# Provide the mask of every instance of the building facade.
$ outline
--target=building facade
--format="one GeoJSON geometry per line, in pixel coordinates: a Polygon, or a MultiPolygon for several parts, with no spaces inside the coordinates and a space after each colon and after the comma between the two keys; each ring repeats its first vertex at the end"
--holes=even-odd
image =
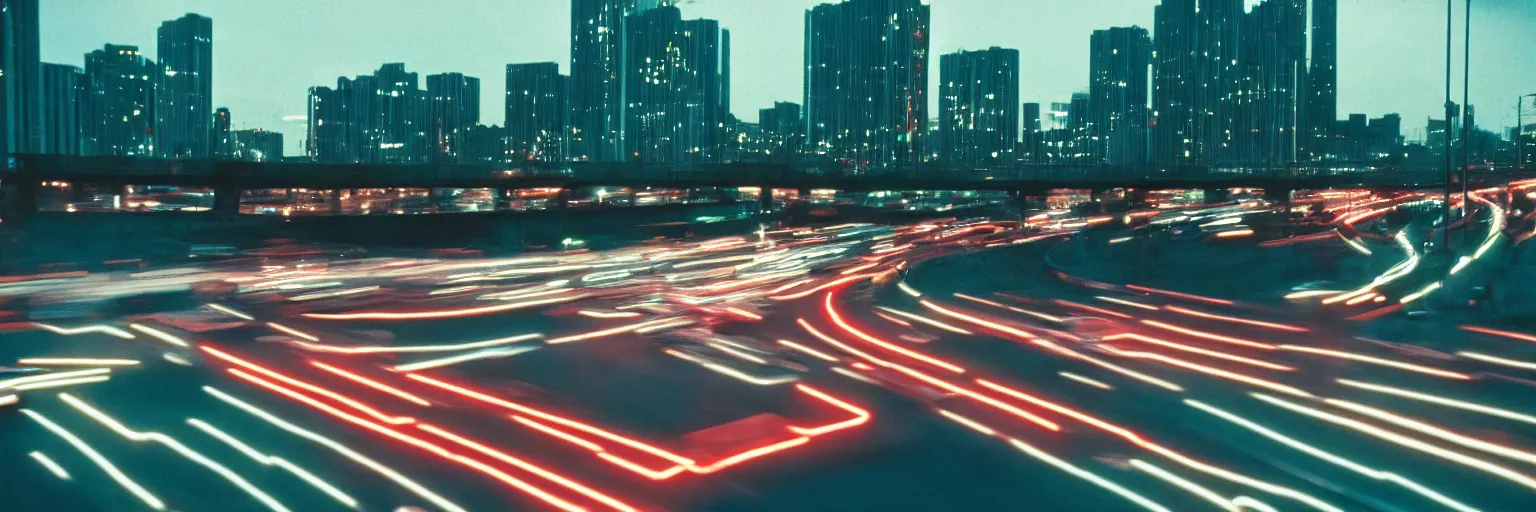
{"type": "Polygon", "coordinates": [[[508,64],[506,74],[505,121],[506,133],[506,150],[511,163],[562,163],[568,159],[569,111],[567,101],[568,77],[560,74],[558,62],[508,64]]]}
{"type": "Polygon", "coordinates": [[[806,151],[856,169],[892,169],[919,163],[924,153],[923,137],[927,131],[930,7],[919,0],[849,0],[841,3],[823,4],[808,10],[805,17],[804,98],[806,151]]]}
{"type": "Polygon", "coordinates": [[[1020,58],[1018,50],[993,47],[982,51],[963,51],[941,56],[938,123],[940,132],[938,144],[940,159],[946,167],[979,168],[994,167],[1011,163],[1016,157],[1019,130],[1020,58]]]}
{"type": "MultiPolygon", "coordinates": [[[[1333,130],[1338,114],[1337,81],[1338,0],[1312,0],[1310,65],[1304,104],[1304,121],[1305,137],[1304,158],[1312,160],[1321,160],[1340,157],[1332,152],[1332,143],[1338,136],[1333,130]]],[[[1364,154],[1362,146],[1357,148],[1356,154],[1364,154]]]]}
{"type": "Polygon", "coordinates": [[[716,153],[723,118],[721,108],[721,31],[717,21],[707,19],[683,20],[676,6],[662,6],[629,17],[626,23],[628,32],[624,93],[625,97],[624,146],[628,160],[649,163],[700,163],[712,161],[716,153]]]}
{"type": "Polygon", "coordinates": [[[81,154],[80,136],[82,125],[82,114],[81,103],[84,98],[84,74],[81,68],[64,64],[43,63],[41,68],[43,77],[42,94],[43,113],[41,130],[42,142],[40,152],[45,154],[76,155],[81,154]]]}
{"type": "Polygon", "coordinates": [[[658,6],[658,0],[571,0],[571,68],[569,98],[571,133],[571,155],[574,160],[608,162],[625,161],[623,140],[625,115],[624,78],[627,70],[625,38],[629,32],[626,28],[627,17],[658,6]]]}
{"type": "Polygon", "coordinates": [[[107,44],[104,48],[85,55],[86,99],[82,104],[84,111],[81,134],[83,153],[91,155],[151,157],[157,155],[154,141],[155,76],[159,70],[153,62],[140,55],[137,46],[107,44]]]}
{"type": "Polygon", "coordinates": [[[430,114],[429,125],[434,153],[439,160],[454,161],[461,150],[459,142],[467,131],[480,123],[480,78],[466,76],[461,73],[444,73],[426,76],[426,92],[430,102],[430,114]]]}
{"type": "Polygon", "coordinates": [[[230,109],[223,107],[215,109],[212,129],[211,150],[215,158],[227,159],[233,156],[233,144],[231,132],[232,126],[232,119],[230,109]]]}
{"type": "Polygon", "coordinates": [[[154,79],[155,99],[154,137],[159,156],[169,158],[206,158],[211,155],[212,121],[212,19],[191,13],[177,19],[163,22],[157,32],[159,67],[154,79]]]}
{"type": "Polygon", "coordinates": [[[1090,75],[1087,138],[1095,161],[1115,165],[1140,165],[1149,162],[1149,128],[1151,117],[1148,102],[1149,75],[1152,55],[1152,42],[1146,29],[1133,26],[1094,31],[1090,39],[1090,75]]]}
{"type": "Polygon", "coordinates": [[[336,88],[312,87],[309,94],[307,152],[311,159],[324,163],[426,163],[432,159],[432,103],[428,94],[419,88],[418,74],[406,71],[402,63],[383,64],[373,75],[364,75],[353,78],[339,77],[336,88]]]}
{"type": "Polygon", "coordinates": [[[0,0],[0,141],[5,152],[37,152],[43,149],[43,103],[42,93],[43,81],[40,57],[39,0],[0,0]]]}
{"type": "Polygon", "coordinates": [[[231,132],[231,144],[232,150],[231,157],[235,160],[253,162],[277,162],[283,160],[284,146],[284,139],[282,133],[257,129],[251,130],[240,130],[231,132]]]}

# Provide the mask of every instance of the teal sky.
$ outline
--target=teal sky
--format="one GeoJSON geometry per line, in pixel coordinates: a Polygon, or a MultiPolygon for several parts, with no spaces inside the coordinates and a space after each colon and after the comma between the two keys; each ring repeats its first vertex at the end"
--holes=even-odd
{"type": "MultiPolygon", "coordinates": [[[[501,125],[505,64],[554,60],[568,73],[569,3],[563,0],[69,0],[41,2],[42,56],[45,61],[81,65],[83,54],[106,43],[135,44],[155,58],[155,31],[160,22],[192,11],[214,18],[214,104],[231,108],[236,127],[276,129],[286,133],[288,154],[302,153],[303,124],[282,118],[304,114],[307,87],[334,83],[337,76],[369,73],[383,62],[403,62],[419,73],[461,72],[482,78],[482,123],[501,125]]],[[[1027,101],[1062,101],[1087,86],[1089,34],[1095,29],[1121,25],[1151,26],[1155,0],[933,0],[933,66],[939,54],[998,45],[1022,50],[1023,68],[1022,97],[1027,101]]],[[[1433,0],[1340,0],[1340,113],[1402,113],[1407,137],[1422,137],[1426,118],[1442,110],[1444,61],[1444,4],[1433,0]]],[[[743,119],[755,120],[757,110],[777,101],[800,101],[804,10],[822,0],[681,0],[685,16],[715,18],[733,32],[733,112],[743,119]]],[[[1475,0],[1474,9],[1472,100],[1484,128],[1514,126],[1516,96],[1536,90],[1536,0],[1475,0]]],[[[1461,26],[1461,1],[1457,0],[1457,31],[1461,26]]],[[[1454,96],[1461,99],[1459,75],[1454,96]]],[[[1461,53],[1458,34],[1457,70],[1461,53]]]]}

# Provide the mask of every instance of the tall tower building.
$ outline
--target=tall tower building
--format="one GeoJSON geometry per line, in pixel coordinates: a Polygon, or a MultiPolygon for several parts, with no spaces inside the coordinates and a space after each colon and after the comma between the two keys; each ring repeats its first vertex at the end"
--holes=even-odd
{"type": "Polygon", "coordinates": [[[312,87],[309,92],[309,121],[306,151],[311,158],[321,163],[425,163],[431,155],[432,102],[427,93],[419,89],[418,74],[407,72],[401,62],[382,65],[373,75],[363,75],[353,78],[339,77],[336,88],[312,87]]]}
{"type": "Polygon", "coordinates": [[[508,153],[512,163],[529,162],[560,163],[565,161],[567,154],[568,117],[569,113],[566,102],[567,77],[559,73],[558,62],[509,64],[506,69],[505,121],[508,153]]]}
{"type": "Polygon", "coordinates": [[[923,153],[923,137],[927,129],[930,7],[919,0],[848,0],[841,3],[819,5],[807,11],[805,22],[804,106],[808,152],[839,160],[854,168],[888,169],[918,163],[923,153]]]}
{"type": "Polygon", "coordinates": [[[1323,159],[1331,156],[1332,143],[1336,135],[1332,130],[1338,114],[1337,77],[1338,0],[1312,0],[1311,23],[1311,59],[1305,105],[1307,152],[1310,159],[1323,159]]]}
{"type": "Polygon", "coordinates": [[[107,44],[104,48],[85,55],[86,99],[82,105],[88,111],[82,122],[82,142],[88,150],[88,154],[118,156],[156,156],[154,136],[155,76],[159,71],[158,67],[140,54],[137,46],[107,44]]]}
{"type": "Polygon", "coordinates": [[[1021,121],[1022,131],[1019,150],[1022,160],[1032,163],[1043,163],[1041,152],[1043,139],[1042,134],[1041,104],[1032,102],[1022,104],[1021,115],[1021,121]]]}
{"type": "Polygon", "coordinates": [[[720,94],[720,116],[725,119],[731,115],[731,32],[727,29],[721,29],[720,37],[721,41],[720,60],[720,94]]]}
{"type": "Polygon", "coordinates": [[[84,92],[83,83],[83,72],[80,67],[50,63],[43,63],[41,68],[43,81],[41,92],[43,111],[41,130],[42,144],[40,152],[46,154],[75,155],[81,154],[80,135],[81,131],[82,111],[80,107],[84,92]]]}
{"type": "Polygon", "coordinates": [[[213,119],[211,149],[213,156],[220,159],[227,159],[232,156],[233,144],[231,132],[232,124],[231,112],[228,108],[220,107],[215,110],[213,119]]]}
{"type": "Polygon", "coordinates": [[[160,68],[154,79],[156,90],[154,133],[159,156],[171,158],[207,158],[211,155],[212,89],[212,19],[189,13],[180,18],[161,23],[157,35],[160,68]]]}
{"type": "Polygon", "coordinates": [[[670,5],[654,8],[630,17],[627,21],[627,60],[630,66],[625,71],[625,150],[628,159],[644,162],[671,163],[711,161],[715,154],[721,120],[721,31],[717,21],[707,19],[683,20],[679,8],[670,5]]]}
{"type": "Polygon", "coordinates": [[[25,152],[37,152],[43,150],[43,133],[42,74],[41,76],[38,0],[0,0],[0,145],[0,153],[25,152]]]}
{"type": "Polygon", "coordinates": [[[1089,109],[1089,145],[1097,161],[1117,165],[1140,165],[1148,162],[1148,128],[1151,118],[1148,103],[1148,87],[1152,50],[1151,40],[1146,29],[1134,26],[1097,30],[1091,35],[1089,109]]]}
{"type": "Polygon", "coordinates": [[[466,76],[461,73],[444,73],[426,76],[427,95],[430,99],[430,112],[429,129],[432,134],[432,144],[436,155],[450,157],[459,155],[460,137],[480,122],[480,78],[466,76]]]}
{"type": "Polygon", "coordinates": [[[1205,118],[1201,72],[1206,61],[1202,57],[1201,35],[1205,32],[1197,7],[1197,0],[1164,0],[1155,8],[1152,107],[1150,122],[1151,136],[1150,156],[1153,162],[1168,166],[1192,164],[1200,161],[1202,156],[1200,127],[1205,118]]]}
{"type": "Polygon", "coordinates": [[[940,160],[948,167],[979,168],[1005,165],[1015,160],[1019,130],[1020,55],[1018,50],[993,47],[987,50],[952,53],[940,57],[939,137],[940,160]]]}
{"type": "Polygon", "coordinates": [[[1307,82],[1306,56],[1307,0],[1263,0],[1244,16],[1239,64],[1241,68],[1241,85],[1232,148],[1218,164],[1248,167],[1273,167],[1287,165],[1298,160],[1300,148],[1305,139],[1301,136],[1302,92],[1307,82]]]}
{"type": "Polygon", "coordinates": [[[625,61],[626,52],[625,37],[629,33],[624,23],[629,16],[657,6],[657,0],[572,0],[570,100],[572,137],[571,144],[572,158],[576,160],[613,162],[624,161],[624,109],[625,103],[624,76],[629,67],[625,61]]]}

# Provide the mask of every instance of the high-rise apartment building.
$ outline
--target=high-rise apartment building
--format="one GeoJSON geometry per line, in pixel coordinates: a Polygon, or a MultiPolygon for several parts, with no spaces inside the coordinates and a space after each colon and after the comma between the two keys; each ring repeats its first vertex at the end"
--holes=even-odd
{"type": "Polygon", "coordinates": [[[50,63],[43,63],[41,68],[43,80],[41,92],[43,109],[41,129],[42,145],[39,152],[47,154],[74,155],[81,154],[80,138],[82,117],[81,103],[84,93],[84,75],[81,68],[74,66],[50,63]]]}
{"type": "Polygon", "coordinates": [[[177,19],[163,22],[157,32],[159,67],[154,79],[155,97],[154,139],[159,156],[170,158],[207,158],[211,155],[212,89],[212,19],[191,13],[177,19]]]}
{"type": "Polygon", "coordinates": [[[431,151],[432,102],[427,93],[419,89],[418,74],[406,71],[402,63],[385,64],[372,75],[364,75],[353,78],[339,77],[336,88],[312,87],[309,94],[309,121],[306,151],[311,158],[321,163],[424,163],[430,159],[431,151]]]}
{"type": "Polygon", "coordinates": [[[429,130],[432,135],[432,146],[436,155],[450,161],[460,152],[460,139],[466,131],[478,124],[480,120],[480,104],[481,94],[479,78],[466,76],[461,73],[445,73],[426,76],[426,92],[430,102],[429,130]]]}
{"type": "Polygon", "coordinates": [[[41,74],[39,26],[39,0],[0,0],[0,143],[2,152],[37,152],[43,150],[43,109],[42,96],[43,78],[41,74]]]}
{"type": "Polygon", "coordinates": [[[927,131],[930,7],[919,0],[848,0],[841,3],[819,5],[807,11],[805,21],[804,106],[808,152],[836,159],[853,168],[887,169],[917,163],[923,155],[923,137],[927,131]]]}
{"type": "Polygon", "coordinates": [[[1043,163],[1042,154],[1042,131],[1041,104],[1032,102],[1023,104],[1021,110],[1021,123],[1022,131],[1020,139],[1019,151],[1021,160],[1031,163],[1043,163]]]}
{"type": "Polygon", "coordinates": [[[625,117],[624,144],[627,160],[660,163],[706,162],[712,160],[722,129],[720,67],[721,60],[720,29],[717,21],[707,19],[683,20],[679,8],[670,5],[650,9],[627,19],[626,59],[629,64],[624,76],[625,117]]]}
{"type": "Polygon", "coordinates": [[[220,107],[215,110],[214,114],[211,139],[211,152],[215,158],[226,159],[232,157],[233,145],[231,132],[232,124],[231,112],[228,108],[220,107]]]}
{"type": "Polygon", "coordinates": [[[571,65],[569,106],[571,110],[571,155],[574,160],[614,162],[627,160],[624,154],[625,93],[624,88],[625,75],[630,68],[626,61],[626,20],[630,16],[658,6],[658,0],[571,0],[571,65]]]}
{"type": "Polygon", "coordinates": [[[1019,132],[1020,56],[1018,50],[993,47],[987,50],[959,52],[940,56],[939,113],[937,119],[940,130],[938,145],[941,162],[947,167],[982,168],[1009,164],[1015,159],[1019,132]]]}
{"type": "Polygon", "coordinates": [[[1301,136],[1302,92],[1307,81],[1307,0],[1265,0],[1252,8],[1244,17],[1239,64],[1241,68],[1239,103],[1235,118],[1231,148],[1214,163],[1237,167],[1273,167],[1284,166],[1299,160],[1301,144],[1306,140],[1301,136]]]}
{"type": "Polygon", "coordinates": [[[506,69],[505,125],[506,129],[506,151],[511,162],[561,163],[565,161],[568,153],[567,143],[569,133],[567,95],[568,77],[560,74],[558,62],[509,64],[506,69]]]}
{"type": "Polygon", "coordinates": [[[804,125],[801,105],[790,102],[775,102],[772,108],[760,109],[758,127],[765,146],[764,151],[772,161],[783,162],[793,161],[801,157],[803,149],[804,125]]]}
{"type": "Polygon", "coordinates": [[[1140,165],[1148,162],[1148,130],[1151,117],[1148,104],[1149,69],[1152,56],[1151,40],[1146,29],[1133,26],[1094,31],[1090,39],[1090,70],[1088,130],[1088,145],[1096,161],[1116,165],[1140,165]]]}
{"type": "Polygon", "coordinates": [[[137,46],[107,44],[103,48],[85,55],[86,99],[82,105],[88,115],[83,117],[81,136],[85,154],[119,156],[156,156],[154,136],[155,78],[160,68],[140,54],[137,46]]]}
{"type": "Polygon", "coordinates": [[[1314,160],[1330,158],[1330,142],[1338,135],[1331,131],[1338,116],[1338,101],[1337,90],[1338,84],[1337,55],[1338,25],[1338,0],[1312,0],[1310,65],[1304,105],[1304,124],[1306,141],[1305,156],[1314,160]]]}

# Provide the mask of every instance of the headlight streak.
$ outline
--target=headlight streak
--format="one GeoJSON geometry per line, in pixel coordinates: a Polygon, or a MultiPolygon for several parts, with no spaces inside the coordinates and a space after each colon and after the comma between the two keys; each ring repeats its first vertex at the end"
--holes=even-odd
{"type": "Polygon", "coordinates": [[[871,344],[891,352],[958,374],[965,373],[965,369],[950,363],[936,359],[895,344],[879,339],[860,330],[844,321],[833,305],[835,292],[828,292],[824,298],[824,309],[833,323],[850,334],[871,344]]]}
{"type": "Polygon", "coordinates": [[[138,324],[129,324],[130,329],[143,333],[168,344],[182,348],[190,348],[191,344],[180,338],[158,329],[138,324]]]}
{"type": "Polygon", "coordinates": [[[1536,480],[1507,468],[1405,436],[1355,420],[1254,392],[1253,397],[1270,404],[1299,414],[1362,433],[1373,438],[1434,456],[1443,460],[1472,468],[1504,479],[1531,490],[1536,490],[1536,480]]]}
{"type": "Polygon", "coordinates": [[[1461,325],[1460,328],[1468,331],[1522,341],[1536,343],[1536,336],[1528,334],[1485,328],[1477,326],[1467,325],[1461,325]]]}
{"type": "Polygon", "coordinates": [[[1079,375],[1069,372],[1062,371],[1057,373],[1062,377],[1097,388],[1104,390],[1113,390],[1113,387],[1100,381],[1079,375]]]}
{"type": "Polygon", "coordinates": [[[1503,409],[1455,399],[1426,394],[1404,389],[1345,379],[1337,379],[1338,383],[1346,386],[1428,403],[1469,411],[1529,424],[1536,425],[1536,416],[1529,415],[1503,409]]]}
{"type": "MultiPolygon", "coordinates": [[[[330,399],[341,403],[387,424],[398,425],[414,423],[415,419],[408,417],[396,417],[385,414],[372,407],[358,401],[321,387],[281,374],[206,345],[199,347],[204,351],[218,358],[235,365],[284,383],[330,399]]],[[[228,372],[248,381],[257,382],[261,380],[237,368],[231,368],[228,372]]]]}
{"type": "Polygon", "coordinates": [[[1110,353],[1125,357],[1137,359],[1147,359],[1190,370],[1287,394],[1302,397],[1309,397],[1313,395],[1298,388],[1221,369],[1189,362],[1160,354],[1144,352],[1119,350],[1105,345],[1104,349],[1110,353]]]}
{"type": "Polygon", "coordinates": [[[1069,474],[1090,482],[1102,488],[1133,502],[1145,509],[1157,512],[1172,512],[1171,510],[1143,496],[1096,475],[1064,461],[1017,439],[1009,439],[1008,442],[1018,449],[1035,458],[1069,474]]]}
{"type": "Polygon", "coordinates": [[[1371,468],[1343,457],[1310,445],[1228,412],[1198,401],[1186,399],[1184,402],[1188,405],[1250,430],[1274,441],[1296,450],[1376,480],[1391,482],[1438,503],[1462,512],[1478,512],[1478,510],[1446,496],[1439,492],[1396,474],[1371,468]]]}
{"type": "Polygon", "coordinates": [[[1132,467],[1147,473],[1176,487],[1186,491],[1219,507],[1228,512],[1240,512],[1238,507],[1230,501],[1207,488],[1149,463],[1138,459],[1132,459],[1128,462],[1132,467]]]}
{"type": "Polygon", "coordinates": [[[1309,329],[1285,324],[1253,320],[1236,317],[1220,315],[1170,305],[1163,308],[1168,311],[1195,317],[1226,322],[1243,324],[1276,330],[1301,333],[1309,332],[1309,329]]]}
{"type": "Polygon", "coordinates": [[[317,361],[310,361],[311,365],[354,382],[423,407],[430,407],[431,403],[417,396],[360,375],[317,361]]]}
{"type": "Polygon", "coordinates": [[[896,309],[880,306],[875,306],[878,310],[950,332],[968,336],[973,334],[972,332],[941,322],[924,317],[919,315],[896,309]]]}
{"type": "Polygon", "coordinates": [[[43,329],[58,335],[70,336],[95,333],[105,334],[123,339],[135,339],[136,337],[131,333],[110,325],[94,325],[75,328],[65,328],[43,323],[39,323],[33,322],[32,326],[43,329]]]}
{"type": "Polygon", "coordinates": [[[1161,295],[1170,297],[1222,306],[1230,306],[1235,305],[1233,301],[1202,296],[1178,292],[1146,287],[1132,284],[1128,284],[1124,286],[1130,290],[1151,294],[1161,295]]]}
{"type": "Polygon", "coordinates": [[[1354,291],[1341,294],[1323,300],[1321,304],[1328,305],[1349,300],[1374,291],[1378,288],[1394,282],[1414,272],[1420,264],[1421,258],[1408,239],[1405,231],[1398,232],[1394,239],[1407,256],[1406,259],[1379,276],[1373,279],[1371,283],[1354,291]]]}
{"type": "Polygon", "coordinates": [[[167,505],[120,470],[117,466],[71,432],[58,425],[41,414],[29,409],[22,409],[21,412],[58,437],[65,441],[88,458],[119,485],[132,494],[152,510],[165,510],[167,505]]]}
{"type": "Polygon", "coordinates": [[[457,318],[509,311],[573,301],[587,297],[591,294],[579,294],[548,299],[527,301],[501,305],[451,310],[413,312],[401,313],[373,312],[328,314],[324,313],[305,313],[303,317],[322,320],[376,320],[399,321],[451,318],[457,318]]]}
{"type": "Polygon", "coordinates": [[[1103,341],[1134,340],[1179,351],[1187,352],[1272,370],[1281,371],[1295,371],[1293,367],[1271,363],[1254,359],[1196,347],[1175,343],[1160,339],[1133,333],[1123,333],[1104,337],[1103,341]]]}
{"type": "Polygon", "coordinates": [[[425,353],[448,352],[489,348],[542,338],[543,334],[524,334],[514,336],[478,342],[442,345],[388,346],[343,346],[291,341],[290,344],[309,351],[350,355],[392,353],[425,353]]]}
{"type": "Polygon", "coordinates": [[[296,426],[250,404],[212,387],[204,386],[203,391],[224,402],[262,420],[279,429],[322,446],[382,476],[439,508],[449,512],[467,512],[466,510],[447,500],[390,467],[381,464],[335,441],[311,431],[296,426]]]}
{"type": "Polygon", "coordinates": [[[1265,350],[1278,350],[1277,346],[1271,344],[1227,336],[1208,332],[1185,328],[1162,322],[1150,320],[1141,320],[1142,324],[1206,340],[1265,350]]]}
{"type": "Polygon", "coordinates": [[[1497,365],[1525,370],[1536,371],[1536,363],[1525,362],[1477,353],[1471,352],[1458,352],[1457,355],[1466,358],[1497,365]]]}
{"type": "Polygon", "coordinates": [[[409,372],[441,368],[467,362],[473,361],[511,357],[536,350],[541,347],[535,346],[522,346],[518,347],[485,349],[466,353],[397,365],[389,369],[395,372],[409,372]]]}
{"type": "Polygon", "coordinates": [[[125,366],[137,366],[141,364],[139,360],[115,358],[79,358],[57,357],[31,357],[17,360],[17,364],[27,366],[98,366],[116,367],[125,366]]]}
{"type": "Polygon", "coordinates": [[[111,379],[109,376],[103,375],[101,376],[76,378],[70,379],[62,379],[46,381],[17,385],[12,388],[16,391],[31,391],[73,386],[84,384],[91,384],[105,382],[111,379]]]}
{"type": "Polygon", "coordinates": [[[970,316],[950,310],[927,301],[922,301],[921,305],[945,315],[1012,335],[1019,339],[1047,349],[1057,354],[1089,363],[1125,376],[1175,392],[1182,392],[1183,388],[1173,383],[1131,370],[1076,352],[1023,331],[1004,325],[970,316]]]}
{"type": "Polygon", "coordinates": [[[65,469],[43,453],[38,451],[33,451],[27,455],[41,465],[57,478],[61,480],[73,480],[69,474],[65,469]]]}
{"type": "Polygon", "coordinates": [[[1281,350],[1306,353],[1362,362],[1379,366],[1394,368],[1416,373],[1450,379],[1461,380],[1471,380],[1470,376],[1457,372],[1442,370],[1421,365],[1390,360],[1340,351],[1293,345],[1280,345],[1281,350]]]}
{"type": "Polygon", "coordinates": [[[120,436],[134,442],[153,442],[165,446],[180,455],[208,469],[231,483],[273,511],[285,512],[289,509],[233,471],[193,450],[171,437],[158,432],[142,432],[129,429],[114,418],[67,393],[61,393],[59,398],[83,414],[111,430],[120,436]]]}
{"type": "Polygon", "coordinates": [[[1536,454],[1452,432],[1443,428],[1377,408],[1337,399],[1326,399],[1326,403],[1386,422],[1400,427],[1472,449],[1531,464],[1536,464],[1536,454]]]}
{"type": "MultiPolygon", "coordinates": [[[[580,512],[584,509],[549,493],[522,480],[511,476],[482,462],[451,452],[441,447],[381,425],[353,415],[287,388],[260,378],[246,374],[241,377],[256,385],[330,415],[345,422],[350,423],[438,456],[448,461],[470,468],[510,487],[519,490],[555,507],[568,512],[580,512]]],[[[231,372],[239,372],[233,368],[231,372]]]]}
{"type": "Polygon", "coordinates": [[[187,420],[188,424],[202,431],[245,455],[260,464],[285,470],[335,500],[350,508],[356,509],[360,506],[357,500],[310,472],[282,458],[261,453],[248,445],[225,432],[199,419],[192,418],[187,420]]]}

